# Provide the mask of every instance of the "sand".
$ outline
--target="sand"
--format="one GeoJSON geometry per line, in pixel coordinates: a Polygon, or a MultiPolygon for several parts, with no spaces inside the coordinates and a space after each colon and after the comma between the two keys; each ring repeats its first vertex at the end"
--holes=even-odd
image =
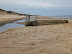
{"type": "MultiPolygon", "coordinates": [[[[61,24],[50,25],[38,26],[23,27],[14,29],[10,29],[4,32],[0,33],[0,54],[72,54],[72,20],[69,20],[69,23],[61,24]]],[[[40,16],[39,18],[41,18],[40,16]]]]}
{"type": "Polygon", "coordinates": [[[0,15],[0,23],[4,23],[14,21],[26,18],[26,16],[22,16],[16,15],[0,15]]]}

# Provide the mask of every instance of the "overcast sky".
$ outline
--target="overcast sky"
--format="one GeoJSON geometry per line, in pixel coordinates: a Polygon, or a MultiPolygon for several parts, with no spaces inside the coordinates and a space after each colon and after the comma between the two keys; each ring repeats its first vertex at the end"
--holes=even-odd
{"type": "Polygon", "coordinates": [[[7,10],[11,10],[22,13],[31,14],[42,15],[45,14],[49,16],[53,15],[51,16],[56,15],[72,15],[71,11],[72,13],[72,0],[0,0],[0,8],[6,9],[7,10]],[[44,14],[42,14],[42,13],[43,13],[44,14]]]}

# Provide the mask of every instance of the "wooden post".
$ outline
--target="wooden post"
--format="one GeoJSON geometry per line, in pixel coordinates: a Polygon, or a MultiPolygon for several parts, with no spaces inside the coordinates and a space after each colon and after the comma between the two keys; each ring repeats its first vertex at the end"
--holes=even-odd
{"type": "Polygon", "coordinates": [[[30,19],[30,14],[29,16],[29,21],[30,19]]]}
{"type": "Polygon", "coordinates": [[[30,15],[26,15],[27,20],[30,20],[30,15]]]}

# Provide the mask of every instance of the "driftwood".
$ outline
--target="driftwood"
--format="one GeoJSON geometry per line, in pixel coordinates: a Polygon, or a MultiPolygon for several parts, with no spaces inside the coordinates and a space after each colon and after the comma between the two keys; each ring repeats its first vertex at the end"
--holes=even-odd
{"type": "Polygon", "coordinates": [[[25,26],[37,26],[42,25],[46,25],[59,24],[68,23],[68,20],[30,20],[25,22],[25,26]]]}

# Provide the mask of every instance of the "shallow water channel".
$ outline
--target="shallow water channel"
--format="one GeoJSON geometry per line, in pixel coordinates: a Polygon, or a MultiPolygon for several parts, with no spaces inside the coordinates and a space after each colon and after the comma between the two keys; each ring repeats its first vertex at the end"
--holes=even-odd
{"type": "MultiPolygon", "coordinates": [[[[17,28],[22,27],[26,26],[25,25],[19,24],[16,23],[19,22],[23,22],[29,20],[27,19],[23,19],[21,20],[16,21],[14,22],[5,24],[1,26],[0,27],[0,32],[3,32],[9,29],[17,28]]],[[[36,18],[30,18],[30,20],[34,19],[36,18]]]]}

